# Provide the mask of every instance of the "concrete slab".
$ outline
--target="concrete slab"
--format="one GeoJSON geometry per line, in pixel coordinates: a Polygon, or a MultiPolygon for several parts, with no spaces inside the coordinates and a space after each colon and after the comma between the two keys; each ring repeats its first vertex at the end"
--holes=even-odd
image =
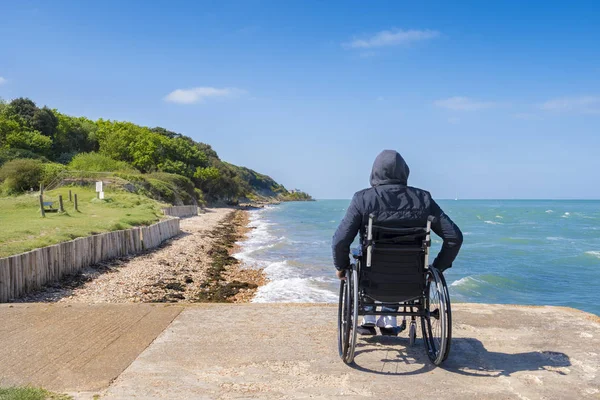
{"type": "Polygon", "coordinates": [[[336,341],[336,307],[327,305],[249,304],[245,305],[203,305],[188,307],[119,377],[102,395],[102,399],[291,399],[302,398],[325,399],[400,398],[417,399],[559,399],[600,398],[600,323],[597,317],[576,310],[554,307],[523,307],[503,305],[454,304],[454,337],[451,355],[442,368],[435,368],[428,362],[421,339],[411,348],[405,333],[394,339],[378,337],[360,340],[354,367],[345,366],[338,357],[336,341]]]}
{"type": "Polygon", "coordinates": [[[184,309],[179,306],[140,304],[107,304],[81,305],[38,304],[0,304],[0,386],[33,385],[59,391],[98,390],[106,388],[165,328],[184,309]]]}

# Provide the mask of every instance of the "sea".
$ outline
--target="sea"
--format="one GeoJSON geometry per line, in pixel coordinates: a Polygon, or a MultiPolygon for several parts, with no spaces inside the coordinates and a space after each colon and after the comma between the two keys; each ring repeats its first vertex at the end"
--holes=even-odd
{"type": "MultiPolygon", "coordinates": [[[[451,269],[445,271],[452,302],[498,303],[510,304],[567,306],[600,315],[600,201],[558,200],[443,200],[438,202],[442,208],[462,230],[464,237],[463,246],[451,269]]],[[[235,256],[247,268],[263,268],[270,282],[258,289],[254,302],[337,302],[339,283],[335,276],[331,253],[331,237],[345,213],[350,200],[320,200],[313,202],[288,202],[250,211],[250,231],[240,243],[240,250],[235,256]]],[[[432,258],[439,251],[442,241],[434,234],[432,244],[432,258]]]]}

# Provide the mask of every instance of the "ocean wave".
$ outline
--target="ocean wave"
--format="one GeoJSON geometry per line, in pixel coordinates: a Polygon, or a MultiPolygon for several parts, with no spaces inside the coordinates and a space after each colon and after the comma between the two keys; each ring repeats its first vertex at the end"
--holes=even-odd
{"type": "Polygon", "coordinates": [[[472,281],[472,277],[468,276],[459,279],[451,283],[450,286],[454,287],[455,286],[459,286],[463,285],[468,284],[471,279],[472,281]]]}
{"type": "Polygon", "coordinates": [[[600,251],[587,251],[584,253],[590,255],[595,256],[595,257],[600,259],[600,251]]]}
{"type": "Polygon", "coordinates": [[[495,218],[502,219],[503,219],[503,217],[499,215],[496,215],[495,218]]]}
{"type": "Polygon", "coordinates": [[[484,223],[495,225],[503,225],[503,223],[495,221],[485,220],[484,223]]]}
{"type": "Polygon", "coordinates": [[[312,283],[313,279],[293,278],[274,280],[259,288],[252,302],[257,303],[287,302],[296,303],[334,303],[338,301],[338,297],[336,293],[330,290],[323,289],[316,287],[312,283]]]}
{"type": "Polygon", "coordinates": [[[554,211],[550,209],[545,211],[547,213],[553,213],[554,211]]]}
{"type": "Polygon", "coordinates": [[[571,215],[570,214],[569,212],[565,212],[562,216],[562,218],[567,218],[571,215]]]}

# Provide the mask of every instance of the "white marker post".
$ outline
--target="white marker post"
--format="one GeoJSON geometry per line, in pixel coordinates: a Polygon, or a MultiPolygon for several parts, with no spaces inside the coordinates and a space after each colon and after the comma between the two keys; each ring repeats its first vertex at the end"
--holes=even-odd
{"type": "Polygon", "coordinates": [[[96,186],[97,198],[100,199],[104,199],[103,184],[103,182],[102,181],[98,181],[97,183],[96,181],[96,186]]]}

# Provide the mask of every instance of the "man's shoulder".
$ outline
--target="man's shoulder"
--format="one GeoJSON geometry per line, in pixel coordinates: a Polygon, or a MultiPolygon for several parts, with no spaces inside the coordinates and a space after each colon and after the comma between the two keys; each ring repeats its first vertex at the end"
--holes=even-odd
{"type": "Polygon", "coordinates": [[[431,198],[431,195],[429,191],[420,188],[409,186],[407,186],[407,190],[409,190],[418,195],[425,196],[431,198]]]}
{"type": "Polygon", "coordinates": [[[364,196],[364,194],[373,190],[372,186],[358,191],[354,193],[353,197],[359,197],[364,196]]]}

